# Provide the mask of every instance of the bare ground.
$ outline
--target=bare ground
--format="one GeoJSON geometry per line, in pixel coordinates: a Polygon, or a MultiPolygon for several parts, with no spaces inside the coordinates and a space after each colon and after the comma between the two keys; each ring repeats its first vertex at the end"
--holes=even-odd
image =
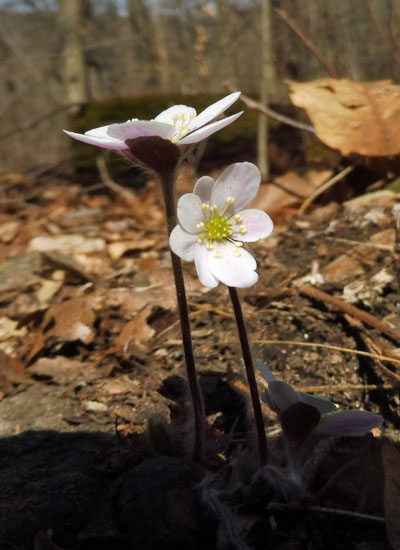
{"type": "MultiPolygon", "coordinates": [[[[255,482],[257,455],[250,407],[229,296],[222,285],[211,291],[200,286],[192,265],[185,265],[195,352],[209,423],[204,465],[191,464],[191,415],[162,212],[156,188],[152,184],[129,201],[101,187],[92,190],[53,179],[30,181],[17,175],[3,186],[0,240],[0,436],[0,547],[5,550],[26,549],[224,548],[287,549],[352,548],[362,550],[391,548],[386,537],[384,516],[392,545],[399,544],[398,509],[398,459],[399,309],[399,270],[396,214],[397,194],[383,191],[342,204],[330,203],[277,228],[272,237],[254,246],[261,278],[255,287],[240,292],[255,357],[262,359],[278,377],[297,388],[327,396],[343,408],[365,409],[384,415],[384,426],[365,438],[342,438],[319,443],[310,457],[306,491],[294,494],[280,475],[255,482]]],[[[264,407],[271,450],[271,465],[284,475],[286,467],[276,418],[264,407]]]]}

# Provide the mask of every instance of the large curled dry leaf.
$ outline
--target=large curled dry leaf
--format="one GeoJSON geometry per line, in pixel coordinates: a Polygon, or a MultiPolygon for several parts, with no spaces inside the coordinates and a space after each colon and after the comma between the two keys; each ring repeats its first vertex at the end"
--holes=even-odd
{"type": "Polygon", "coordinates": [[[400,86],[394,84],[389,80],[385,80],[373,82],[357,82],[345,79],[324,78],[305,83],[287,81],[290,91],[290,96],[294,105],[305,109],[315,128],[316,133],[320,140],[333,149],[338,149],[344,155],[355,153],[366,156],[379,157],[400,155],[400,86]]]}

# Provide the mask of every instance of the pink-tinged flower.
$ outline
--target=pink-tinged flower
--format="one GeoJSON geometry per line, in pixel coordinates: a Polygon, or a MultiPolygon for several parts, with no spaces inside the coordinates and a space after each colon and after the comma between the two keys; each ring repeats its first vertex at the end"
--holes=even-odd
{"type": "Polygon", "coordinates": [[[257,194],[261,180],[261,174],[256,166],[247,162],[232,164],[216,181],[208,176],[201,177],[197,182],[192,193],[185,194],[178,200],[177,213],[179,225],[174,228],[170,237],[170,245],[173,252],[184,260],[194,261],[200,281],[206,286],[213,288],[217,286],[220,281],[228,286],[241,288],[253,286],[259,280],[256,271],[257,264],[254,258],[242,245],[246,242],[253,242],[268,236],[274,227],[269,216],[264,211],[253,209],[242,210],[257,194]]]}
{"type": "Polygon", "coordinates": [[[337,406],[328,399],[314,396],[303,392],[296,392],[289,384],[277,380],[268,367],[258,360],[257,365],[262,375],[268,384],[268,390],[263,393],[262,398],[272,410],[276,412],[282,420],[282,415],[292,407],[294,419],[290,413],[285,420],[285,424],[296,424],[301,421],[301,414],[306,411],[304,421],[318,433],[322,435],[343,436],[361,436],[382,424],[383,419],[380,415],[367,411],[354,410],[344,411],[337,411],[337,406]],[[312,407],[316,413],[314,427],[314,419],[310,419],[309,411],[298,406],[299,402],[312,407]]]}
{"type": "Polygon", "coordinates": [[[183,105],[175,105],[164,111],[150,121],[134,119],[123,123],[117,123],[99,127],[81,134],[64,130],[64,132],[76,140],[107,149],[130,153],[130,146],[125,142],[139,138],[157,137],[169,140],[179,146],[196,144],[235,121],[241,115],[243,111],[225,118],[219,118],[239,97],[241,92],[235,92],[227,96],[208,107],[198,115],[194,108],[183,105]]]}

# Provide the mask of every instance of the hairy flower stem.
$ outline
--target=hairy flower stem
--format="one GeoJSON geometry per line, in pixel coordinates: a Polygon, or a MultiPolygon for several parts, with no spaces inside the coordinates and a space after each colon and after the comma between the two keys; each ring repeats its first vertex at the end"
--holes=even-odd
{"type": "MultiPolygon", "coordinates": [[[[196,462],[201,462],[203,454],[205,417],[203,400],[197,376],[193,351],[188,309],[181,261],[179,257],[173,253],[170,248],[173,273],[175,283],[180,321],[184,353],[189,386],[192,400],[194,416],[194,433],[193,460],[196,462]]],[[[174,193],[177,170],[172,173],[159,177],[163,192],[167,220],[168,236],[176,224],[176,210],[174,193]]]]}
{"type": "Polygon", "coordinates": [[[236,321],[247,377],[252,403],[258,440],[260,464],[263,466],[267,463],[268,455],[268,451],[264,423],[257,384],[247,333],[237,289],[233,287],[228,286],[236,321]]]}

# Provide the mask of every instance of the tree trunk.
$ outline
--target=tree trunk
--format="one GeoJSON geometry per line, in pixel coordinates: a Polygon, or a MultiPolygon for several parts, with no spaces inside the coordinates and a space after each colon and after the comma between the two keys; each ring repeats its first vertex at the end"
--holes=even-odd
{"type": "MultiPolygon", "coordinates": [[[[270,88],[274,84],[271,31],[271,19],[272,15],[271,10],[271,0],[262,0],[261,9],[261,61],[262,59],[260,90],[260,103],[267,107],[270,99],[270,88]]],[[[264,178],[269,175],[268,142],[268,119],[266,115],[260,113],[258,122],[257,145],[257,160],[259,168],[264,178]]]]}
{"type": "Polygon", "coordinates": [[[217,0],[217,8],[220,31],[219,36],[220,60],[220,69],[221,79],[224,81],[228,81],[232,86],[236,87],[237,83],[237,72],[239,65],[237,46],[232,38],[235,34],[231,27],[232,22],[231,19],[230,9],[225,0],[217,0]]]}
{"type": "Polygon", "coordinates": [[[165,24],[160,7],[161,2],[158,1],[154,10],[154,35],[159,61],[159,70],[161,79],[162,91],[168,94],[171,90],[171,75],[169,53],[167,42],[165,24]]]}
{"type": "Polygon", "coordinates": [[[72,104],[83,103],[88,100],[88,96],[85,61],[83,49],[82,30],[83,0],[59,0],[59,21],[60,27],[63,37],[63,74],[65,89],[66,102],[72,104]]]}

